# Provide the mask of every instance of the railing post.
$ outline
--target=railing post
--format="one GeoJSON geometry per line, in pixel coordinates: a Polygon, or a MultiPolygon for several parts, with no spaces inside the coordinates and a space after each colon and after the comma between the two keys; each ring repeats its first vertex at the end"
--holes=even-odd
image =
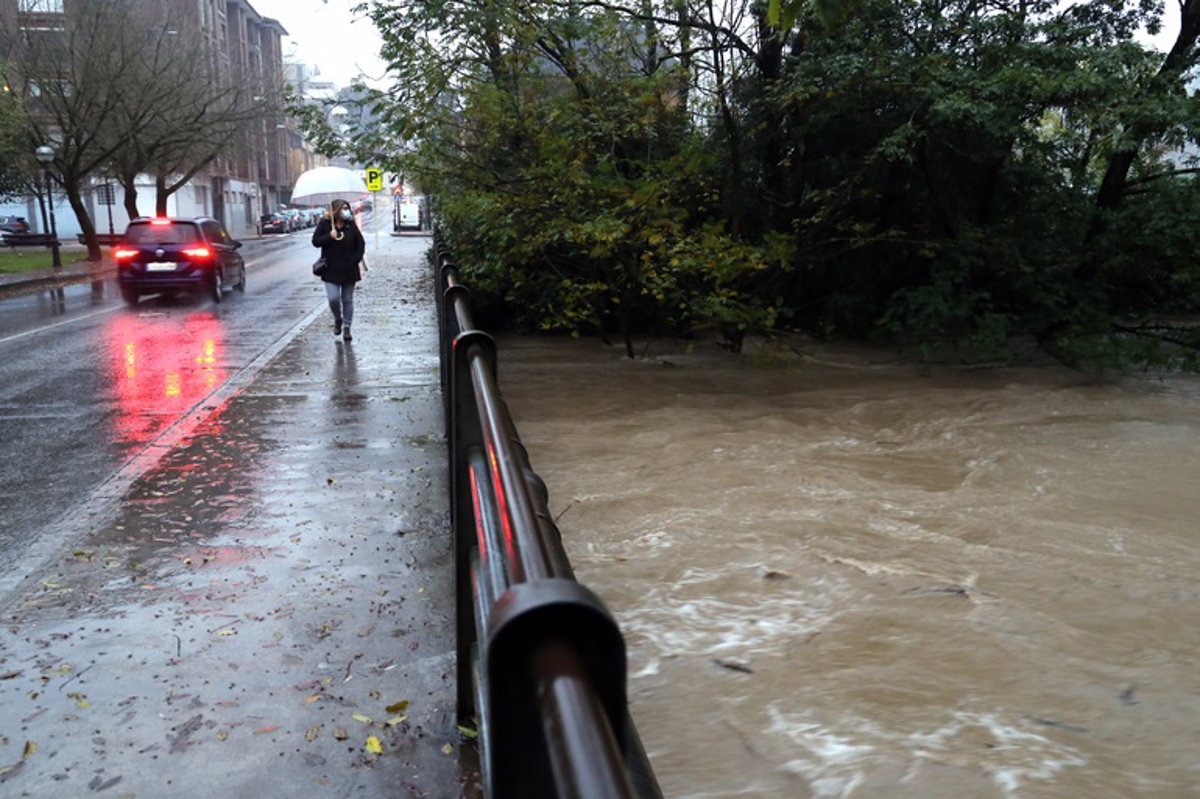
{"type": "Polygon", "coordinates": [[[497,384],[495,342],[473,326],[467,289],[461,285],[439,229],[435,231],[438,307],[450,472],[450,506],[456,581],[457,714],[462,723],[476,717],[487,799],[663,799],[627,708],[625,646],[618,627],[597,596],[576,581],[548,504],[546,486],[532,468],[497,384]]]}
{"type": "MultiPolygon", "coordinates": [[[[620,793],[608,793],[604,785],[591,781],[591,770],[581,763],[574,769],[566,768],[568,784],[560,795],[558,780],[564,769],[542,726],[541,715],[527,712],[556,677],[537,667],[537,653],[557,641],[572,645],[598,703],[598,716],[585,707],[568,708],[569,720],[575,727],[608,727],[600,740],[610,742],[612,753],[624,752],[626,663],[624,642],[615,621],[592,591],[570,579],[552,578],[530,583],[513,584],[497,603],[489,620],[482,658],[487,680],[491,685],[489,717],[505,720],[505,734],[494,741],[492,781],[488,795],[496,799],[554,799],[565,795],[585,799],[616,799],[633,795],[626,778],[620,793]]],[[[591,753],[601,763],[611,759],[603,752],[591,753]]]]}
{"type": "Polygon", "coordinates": [[[442,384],[447,415],[447,426],[450,422],[450,381],[454,372],[451,356],[455,340],[464,330],[460,329],[456,315],[453,311],[456,300],[460,298],[464,300],[469,300],[469,290],[452,282],[453,271],[451,267],[445,273],[448,280],[446,287],[442,289],[439,303],[440,315],[439,323],[442,331],[441,354],[443,367],[442,372],[442,384]]]}

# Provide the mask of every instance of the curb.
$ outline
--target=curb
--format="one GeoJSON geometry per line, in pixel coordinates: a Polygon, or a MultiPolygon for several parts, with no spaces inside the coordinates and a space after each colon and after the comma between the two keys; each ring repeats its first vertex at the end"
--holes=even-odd
{"type": "Polygon", "coordinates": [[[106,263],[89,267],[85,270],[61,268],[42,269],[0,276],[0,292],[9,293],[17,293],[98,280],[106,280],[115,275],[115,265],[106,263]]]}

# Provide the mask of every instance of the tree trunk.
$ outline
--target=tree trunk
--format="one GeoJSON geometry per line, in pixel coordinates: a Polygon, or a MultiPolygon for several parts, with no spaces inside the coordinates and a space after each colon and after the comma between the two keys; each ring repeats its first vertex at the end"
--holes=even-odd
{"type": "MultiPolygon", "coordinates": [[[[1084,239],[1083,259],[1073,273],[1076,281],[1087,282],[1094,278],[1098,272],[1102,261],[1100,255],[1092,250],[1092,244],[1106,228],[1105,212],[1119,207],[1123,201],[1130,171],[1140,149],[1147,139],[1162,132],[1161,124],[1142,122],[1131,125],[1129,138],[1134,144],[1111,155],[1097,195],[1096,205],[1084,239]]],[[[1180,31],[1158,72],[1145,91],[1150,92],[1171,91],[1171,84],[1177,84],[1195,62],[1195,47],[1200,34],[1200,0],[1182,0],[1180,5],[1181,17],[1180,31]]]]}
{"type": "MultiPolygon", "coordinates": [[[[1162,125],[1158,123],[1135,123],[1131,129],[1132,146],[1116,152],[1111,156],[1097,196],[1097,211],[1089,236],[1089,240],[1103,229],[1102,210],[1119,207],[1123,198],[1129,173],[1138,151],[1145,140],[1162,132],[1162,125]]],[[[1173,84],[1178,84],[1182,77],[1195,63],[1195,48],[1200,35],[1200,0],[1183,0],[1180,5],[1181,23],[1178,35],[1154,79],[1150,82],[1148,91],[1162,91],[1173,84]]]]}
{"type": "Polygon", "coordinates": [[[731,87],[727,76],[721,42],[715,28],[716,15],[711,0],[708,4],[708,20],[715,25],[709,33],[712,56],[712,67],[719,106],[720,117],[727,139],[729,166],[727,183],[722,193],[722,210],[729,222],[731,234],[738,235],[743,227],[745,182],[740,130],[730,104],[731,87]]]}
{"type": "Polygon", "coordinates": [[[166,183],[166,177],[158,174],[155,178],[156,204],[155,212],[158,217],[167,217],[167,205],[170,194],[168,193],[166,183]]]}
{"type": "Polygon", "coordinates": [[[122,175],[118,178],[123,190],[123,206],[130,220],[140,216],[137,206],[137,189],[135,184],[136,176],[122,175]]]}
{"type": "Polygon", "coordinates": [[[87,261],[98,262],[103,259],[101,249],[97,239],[95,226],[83,202],[82,197],[79,178],[68,179],[64,178],[64,189],[71,207],[75,214],[88,249],[87,261]]]}
{"type": "Polygon", "coordinates": [[[755,60],[757,69],[760,95],[759,108],[764,120],[760,142],[761,164],[765,199],[767,204],[767,227],[774,230],[785,229],[789,221],[787,217],[787,204],[788,169],[784,162],[785,117],[779,105],[770,98],[781,77],[784,42],[784,33],[769,25],[763,13],[758,20],[761,45],[755,60]]]}
{"type": "Polygon", "coordinates": [[[37,198],[39,207],[42,225],[41,229],[43,233],[50,233],[47,211],[47,205],[43,187],[44,183],[35,187],[35,194],[37,198]]]}
{"type": "Polygon", "coordinates": [[[680,47],[681,52],[679,56],[679,74],[683,76],[679,89],[680,95],[680,111],[682,119],[688,119],[690,108],[691,78],[693,71],[691,48],[691,27],[687,7],[684,2],[678,2],[676,9],[679,25],[680,47]]]}

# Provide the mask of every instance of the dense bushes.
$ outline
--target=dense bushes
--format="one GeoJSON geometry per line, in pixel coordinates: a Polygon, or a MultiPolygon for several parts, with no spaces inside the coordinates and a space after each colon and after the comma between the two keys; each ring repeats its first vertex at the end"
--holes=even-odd
{"type": "Polygon", "coordinates": [[[375,6],[397,76],[396,91],[376,96],[377,108],[396,130],[418,135],[419,147],[395,161],[437,198],[440,219],[475,287],[506,320],[529,329],[612,334],[679,334],[700,326],[718,327],[735,343],[746,331],[779,326],[935,347],[951,344],[970,357],[1002,357],[1016,338],[1034,339],[1066,361],[1103,365],[1151,362],[1189,365],[1194,333],[1171,315],[1195,313],[1199,195],[1178,150],[1195,137],[1196,101],[1184,88],[1200,31],[1200,8],[1187,1],[1178,44],[1166,58],[1135,43],[1138,28],[1155,24],[1153,5],[1023,3],[1018,6],[861,0],[846,4],[785,2],[795,19],[786,30],[769,24],[774,5],[745,4],[715,18],[709,5],[638,0],[625,6],[543,3],[485,10],[443,2],[375,6]]]}

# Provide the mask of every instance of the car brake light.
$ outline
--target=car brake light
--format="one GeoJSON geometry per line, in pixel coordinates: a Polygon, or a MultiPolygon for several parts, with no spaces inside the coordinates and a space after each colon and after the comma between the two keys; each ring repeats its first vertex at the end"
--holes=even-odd
{"type": "Polygon", "coordinates": [[[156,218],[152,219],[150,224],[156,226],[167,226],[171,224],[171,220],[163,218],[156,218]]]}
{"type": "Polygon", "coordinates": [[[184,254],[195,259],[206,259],[211,257],[212,253],[211,249],[205,246],[195,246],[197,247],[185,248],[183,251],[184,254]]]}
{"type": "Polygon", "coordinates": [[[114,257],[118,260],[123,260],[132,258],[138,254],[138,251],[133,249],[117,248],[114,252],[114,257]]]}

